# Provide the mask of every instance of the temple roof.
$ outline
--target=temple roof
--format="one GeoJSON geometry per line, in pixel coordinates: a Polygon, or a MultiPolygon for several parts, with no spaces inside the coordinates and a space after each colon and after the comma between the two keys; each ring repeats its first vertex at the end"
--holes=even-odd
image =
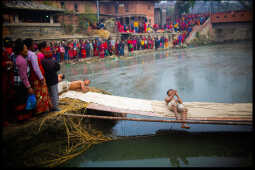
{"type": "Polygon", "coordinates": [[[2,2],[4,6],[4,7],[9,8],[17,9],[30,10],[40,10],[49,11],[62,12],[65,10],[60,8],[59,8],[44,4],[40,3],[37,1],[28,1],[12,0],[4,0],[6,1],[2,1],[2,2]]]}

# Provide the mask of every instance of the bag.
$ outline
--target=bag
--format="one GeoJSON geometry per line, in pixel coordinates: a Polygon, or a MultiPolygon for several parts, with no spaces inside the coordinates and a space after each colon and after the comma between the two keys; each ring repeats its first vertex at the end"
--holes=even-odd
{"type": "Polygon", "coordinates": [[[62,53],[66,52],[65,51],[64,47],[60,47],[60,52],[62,53]]]}
{"type": "Polygon", "coordinates": [[[36,97],[33,93],[32,95],[29,95],[27,100],[26,103],[26,108],[24,109],[29,110],[35,109],[36,105],[36,97]]]}

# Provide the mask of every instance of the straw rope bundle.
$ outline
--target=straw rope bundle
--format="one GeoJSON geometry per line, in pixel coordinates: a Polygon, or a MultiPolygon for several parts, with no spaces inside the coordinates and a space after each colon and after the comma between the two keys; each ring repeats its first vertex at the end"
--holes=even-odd
{"type": "Polygon", "coordinates": [[[106,39],[108,39],[110,35],[110,32],[109,31],[100,29],[101,30],[92,30],[92,34],[93,34],[97,35],[106,39]]]}
{"type": "MultiPolygon", "coordinates": [[[[58,166],[71,159],[79,155],[87,150],[92,146],[99,143],[109,141],[113,139],[105,136],[102,132],[91,128],[89,124],[84,124],[85,118],[75,118],[64,116],[64,113],[76,113],[83,114],[86,110],[88,103],[77,99],[65,98],[61,98],[60,100],[61,106],[60,104],[61,111],[52,113],[44,117],[40,120],[39,129],[37,134],[44,136],[43,132],[48,134],[49,129],[45,130],[46,127],[42,130],[44,126],[47,126],[47,123],[51,123],[57,120],[57,124],[61,124],[63,128],[59,128],[57,131],[58,136],[51,140],[44,143],[42,142],[38,145],[30,148],[29,150],[24,153],[24,157],[28,159],[24,161],[25,165],[29,167],[33,166],[54,167],[58,166]],[[65,131],[61,130],[65,128],[65,131]],[[63,136],[65,136],[64,139],[63,141],[63,136]]],[[[110,94],[110,93],[93,87],[89,87],[89,91],[106,94],[110,94]]]]}

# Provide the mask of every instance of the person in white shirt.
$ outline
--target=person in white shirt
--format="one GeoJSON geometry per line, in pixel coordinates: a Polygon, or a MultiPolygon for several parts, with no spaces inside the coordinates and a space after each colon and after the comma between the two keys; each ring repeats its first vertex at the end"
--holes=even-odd
{"type": "MultiPolygon", "coordinates": [[[[179,107],[179,105],[183,105],[183,101],[182,100],[179,96],[177,92],[177,90],[169,89],[167,92],[167,97],[165,99],[166,104],[168,105],[168,109],[174,112],[177,120],[186,120],[187,118],[187,112],[188,112],[187,108],[184,108],[180,110],[178,109],[179,107]],[[181,113],[181,118],[179,114],[179,113],[181,113]],[[176,95],[177,99],[174,98],[176,95]]],[[[182,123],[181,128],[184,128],[189,129],[190,127],[185,124],[187,123],[182,123]]]]}

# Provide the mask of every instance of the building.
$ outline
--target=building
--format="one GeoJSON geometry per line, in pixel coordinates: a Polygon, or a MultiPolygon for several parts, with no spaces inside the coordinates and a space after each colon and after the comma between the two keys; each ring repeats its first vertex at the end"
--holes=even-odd
{"type": "Polygon", "coordinates": [[[61,34],[63,31],[60,24],[58,20],[58,16],[63,14],[64,10],[51,6],[43,4],[37,2],[27,1],[8,1],[6,0],[2,2],[3,4],[3,12],[2,16],[3,22],[3,27],[2,25],[3,30],[2,34],[4,38],[7,36],[14,39],[21,38],[32,38],[39,37],[51,34],[61,34]]]}
{"type": "MultiPolygon", "coordinates": [[[[65,26],[73,27],[72,32],[75,32],[81,23],[81,17],[84,16],[89,23],[88,30],[90,30],[95,27],[98,18],[97,15],[97,0],[85,1],[66,1],[52,0],[54,1],[36,0],[19,1],[15,0],[4,0],[3,2],[4,11],[2,16],[4,21],[3,28],[3,37],[7,36],[17,38],[24,38],[31,37],[29,38],[40,37],[50,35],[60,35],[65,33],[65,26]]],[[[102,1],[99,1],[99,20],[104,21],[110,18],[119,19],[122,24],[128,24],[135,20],[141,21],[143,22],[146,18],[148,23],[153,25],[155,20],[154,15],[154,6],[155,2],[159,2],[159,0],[143,1],[127,1],[106,0],[102,1]]],[[[83,19],[82,24],[85,22],[83,19]]]]}
{"type": "Polygon", "coordinates": [[[155,23],[159,25],[163,25],[170,22],[172,19],[172,22],[174,17],[173,15],[175,3],[174,1],[166,1],[164,2],[156,3],[154,7],[154,17],[155,23]]]}

